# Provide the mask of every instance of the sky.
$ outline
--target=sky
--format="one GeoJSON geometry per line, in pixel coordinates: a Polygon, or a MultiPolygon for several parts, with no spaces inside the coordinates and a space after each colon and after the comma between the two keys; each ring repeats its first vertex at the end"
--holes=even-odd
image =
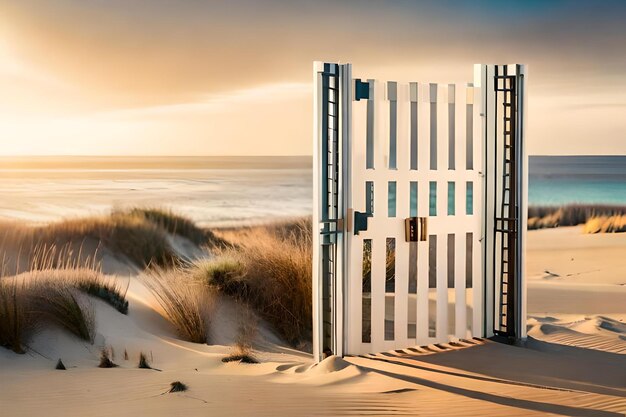
{"type": "Polygon", "coordinates": [[[354,77],[433,82],[472,82],[474,63],[525,63],[529,67],[527,140],[530,154],[626,154],[626,1],[460,1],[234,0],[222,1],[178,0],[0,0],[0,155],[310,155],[312,147],[312,62],[316,60],[352,62],[354,77]]]}

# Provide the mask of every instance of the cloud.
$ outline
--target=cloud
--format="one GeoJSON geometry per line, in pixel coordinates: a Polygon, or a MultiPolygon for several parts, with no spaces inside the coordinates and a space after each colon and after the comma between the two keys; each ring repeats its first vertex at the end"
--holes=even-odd
{"type": "Polygon", "coordinates": [[[23,0],[8,6],[1,6],[22,52],[32,63],[91,91],[91,96],[112,106],[143,105],[192,100],[198,91],[219,92],[277,82],[303,82],[310,78],[310,62],[316,59],[349,61],[366,70],[387,66],[430,67],[430,79],[449,66],[464,66],[479,62],[524,62],[531,66],[534,84],[557,88],[580,77],[601,86],[598,80],[613,78],[625,84],[626,54],[619,53],[626,41],[624,2],[604,2],[600,5],[581,2],[526,2],[516,5],[494,1],[433,3],[406,1],[385,2],[365,1],[289,1],[231,0],[227,2],[212,2],[151,0],[91,2],[23,0]]]}
{"type": "Polygon", "coordinates": [[[584,152],[592,135],[596,145],[620,150],[625,124],[618,122],[626,97],[626,55],[622,51],[626,41],[626,2],[539,1],[507,2],[493,0],[430,2],[417,2],[413,0],[381,1],[230,0],[226,2],[153,0],[72,1],[19,0],[0,3],[0,57],[8,44],[11,59],[0,59],[0,132],[6,149],[22,152],[38,151],[42,144],[54,142],[57,152],[144,153],[310,153],[310,94],[312,60],[352,62],[355,76],[406,81],[471,82],[473,63],[529,63],[530,130],[533,153],[567,151],[584,152]],[[567,131],[567,141],[553,139],[567,131]],[[589,111],[588,117],[581,117],[580,111],[589,111]]]}

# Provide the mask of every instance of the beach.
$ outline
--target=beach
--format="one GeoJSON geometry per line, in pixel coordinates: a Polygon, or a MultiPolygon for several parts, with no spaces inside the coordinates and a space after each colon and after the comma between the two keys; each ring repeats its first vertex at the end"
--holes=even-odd
{"type": "MultiPolygon", "coordinates": [[[[237,337],[237,304],[227,297],[221,297],[211,320],[211,344],[199,344],[182,341],[153,295],[144,286],[140,270],[108,252],[103,255],[103,272],[128,285],[129,314],[121,315],[100,300],[94,300],[97,333],[93,345],[54,329],[44,329],[35,335],[27,353],[20,355],[0,348],[0,402],[5,415],[27,416],[45,413],[52,416],[169,415],[190,415],[209,414],[237,416],[432,415],[452,414],[475,415],[534,415],[617,416],[626,412],[626,351],[624,266],[619,254],[626,252],[626,241],[621,234],[582,235],[580,227],[529,231],[528,275],[529,336],[524,346],[513,346],[482,339],[475,339],[428,346],[409,346],[403,350],[346,358],[331,357],[314,366],[311,355],[288,346],[261,318],[251,351],[261,364],[225,363],[221,360],[231,354],[237,337]],[[97,368],[101,348],[109,348],[116,369],[97,368]],[[142,352],[150,356],[152,369],[137,369],[137,356],[142,352]],[[167,393],[170,382],[182,381],[190,388],[184,393],[167,393]],[[61,357],[68,370],[54,370],[54,364],[61,357]]],[[[177,251],[187,252],[193,245],[178,236],[177,251]]]]}
{"type": "Polygon", "coordinates": [[[0,0],[0,417],[167,417],[172,416],[275,417],[403,416],[426,417],[626,416],[626,58],[626,0],[585,1],[299,1],[253,0],[209,1],[92,1],[0,0]]]}
{"type": "MultiPolygon", "coordinates": [[[[154,252],[124,252],[124,237],[108,229],[131,227],[129,237],[150,232],[147,238],[169,248],[167,254],[158,253],[167,269],[170,255],[189,264],[224,252],[220,239],[235,239],[236,245],[257,245],[254,251],[240,255],[258,261],[284,262],[294,256],[309,260],[310,250],[306,239],[297,250],[268,235],[274,221],[305,217],[299,224],[306,225],[311,203],[310,170],[301,160],[270,169],[263,161],[254,167],[231,160],[224,166],[212,166],[206,160],[96,161],[61,168],[53,164],[0,171],[0,190],[11,197],[0,202],[1,226],[16,229],[0,242],[7,254],[3,279],[11,279],[11,267],[27,271],[27,261],[16,261],[23,250],[14,245],[29,227],[42,227],[49,240],[65,235],[80,243],[72,252],[97,250],[104,280],[127,290],[128,312],[122,315],[101,299],[90,298],[95,320],[93,343],[55,327],[44,326],[34,333],[24,355],[0,348],[0,401],[3,416],[48,415],[52,416],[173,415],[270,416],[403,415],[520,415],[619,416],[626,412],[626,283],[626,235],[622,233],[584,234],[582,225],[529,231],[527,241],[528,339],[519,347],[477,338],[346,358],[331,357],[315,366],[308,343],[287,343],[285,334],[268,315],[244,313],[229,280],[213,302],[207,343],[186,342],[147,283],[143,261],[149,262],[154,252]],[[241,317],[249,317],[255,328],[245,352],[261,363],[222,362],[236,353],[241,340],[241,317]],[[98,229],[105,246],[91,237],[80,238],[84,228],[98,229]],[[111,369],[98,368],[103,350],[117,366],[111,369]],[[169,393],[171,382],[180,381],[188,387],[186,392],[169,393]],[[147,356],[151,369],[138,369],[139,355],[147,356]],[[53,369],[60,358],[67,370],[53,369]]],[[[298,229],[288,223],[275,229],[279,235],[298,229]]],[[[537,195],[550,195],[545,182],[537,195]]],[[[310,275],[310,264],[301,271],[306,281],[310,275]]],[[[268,267],[258,263],[260,274],[268,267]]]]}

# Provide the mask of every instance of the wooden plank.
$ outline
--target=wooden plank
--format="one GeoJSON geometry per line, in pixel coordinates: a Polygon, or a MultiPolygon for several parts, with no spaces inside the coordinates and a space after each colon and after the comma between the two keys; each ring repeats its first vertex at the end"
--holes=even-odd
{"type": "Polygon", "coordinates": [[[404,219],[409,217],[410,186],[409,181],[410,157],[410,114],[409,85],[405,83],[398,83],[397,100],[397,149],[398,153],[397,164],[397,171],[389,171],[396,179],[396,226],[393,230],[396,241],[396,267],[394,335],[397,347],[407,346],[408,342],[407,329],[408,289],[409,247],[409,243],[405,241],[404,230],[404,219]]]}

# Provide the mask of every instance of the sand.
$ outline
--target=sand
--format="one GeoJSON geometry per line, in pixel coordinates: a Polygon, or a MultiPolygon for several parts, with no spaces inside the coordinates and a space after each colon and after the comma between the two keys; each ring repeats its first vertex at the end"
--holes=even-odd
{"type": "MultiPolygon", "coordinates": [[[[56,329],[43,330],[35,337],[30,353],[21,356],[0,348],[0,416],[197,416],[332,416],[345,415],[478,416],[495,415],[518,416],[541,415],[592,416],[620,416],[626,413],[626,276],[625,269],[626,235],[581,235],[579,227],[529,232],[528,264],[529,282],[529,338],[525,346],[510,346],[484,340],[409,349],[360,357],[330,358],[314,366],[310,355],[286,347],[263,322],[254,344],[254,353],[262,364],[222,363],[221,359],[231,351],[237,306],[223,298],[215,315],[211,346],[178,341],[173,328],[159,313],[155,303],[133,271],[118,263],[108,263],[106,272],[124,271],[120,279],[131,280],[129,289],[130,309],[126,317],[95,299],[98,337],[92,346],[56,329]],[[118,368],[97,369],[99,351],[102,346],[112,346],[118,368]],[[136,369],[139,352],[148,354],[156,370],[136,369]],[[166,393],[172,381],[182,381],[190,387],[186,393],[166,393]],[[53,370],[58,358],[63,358],[67,371],[53,370]],[[130,360],[123,358],[126,349],[130,360]]],[[[186,242],[176,242],[181,249],[186,242]]]]}
{"type": "Polygon", "coordinates": [[[528,289],[529,335],[534,338],[557,344],[596,349],[617,353],[626,353],[626,233],[604,234],[582,234],[582,227],[563,227],[528,232],[528,261],[527,265],[528,289]]]}

